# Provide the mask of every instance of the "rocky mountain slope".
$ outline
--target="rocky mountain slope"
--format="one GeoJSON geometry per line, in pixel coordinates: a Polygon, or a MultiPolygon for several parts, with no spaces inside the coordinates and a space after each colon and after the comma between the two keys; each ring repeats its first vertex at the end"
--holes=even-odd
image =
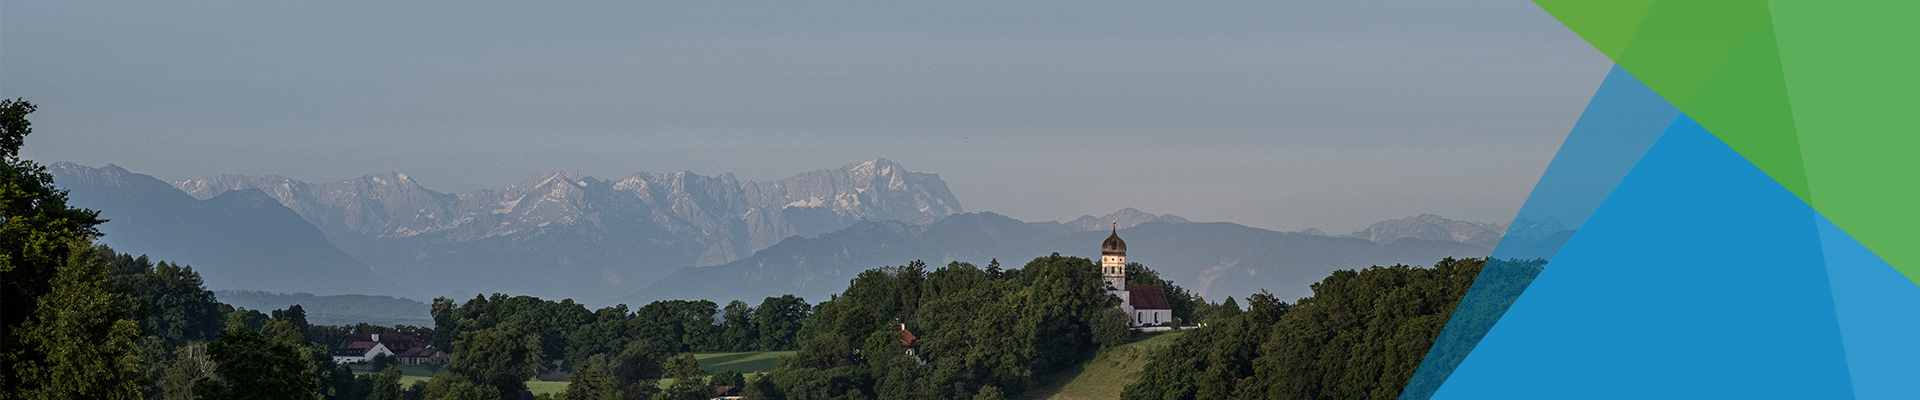
{"type": "Polygon", "coordinates": [[[192,197],[151,176],[133,173],[112,164],[98,169],[65,162],[51,165],[48,169],[62,188],[69,190],[70,205],[97,210],[110,221],[101,226],[101,241],[121,251],[189,265],[199,272],[210,289],[246,289],[329,294],[356,293],[389,295],[405,293],[398,286],[375,275],[367,265],[333,246],[320,230],[260,190],[229,191],[203,200],[192,197]]]}

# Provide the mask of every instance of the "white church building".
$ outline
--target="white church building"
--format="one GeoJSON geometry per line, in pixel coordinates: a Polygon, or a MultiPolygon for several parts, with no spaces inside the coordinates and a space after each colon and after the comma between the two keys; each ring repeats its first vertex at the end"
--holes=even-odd
{"type": "Polygon", "coordinates": [[[1104,241],[1101,247],[1101,265],[1103,278],[1109,294],[1116,296],[1122,300],[1121,308],[1130,317],[1132,326],[1136,329],[1171,324],[1173,320],[1170,306],[1162,286],[1126,285],[1126,244],[1117,234],[1117,226],[1111,236],[1104,241]]]}

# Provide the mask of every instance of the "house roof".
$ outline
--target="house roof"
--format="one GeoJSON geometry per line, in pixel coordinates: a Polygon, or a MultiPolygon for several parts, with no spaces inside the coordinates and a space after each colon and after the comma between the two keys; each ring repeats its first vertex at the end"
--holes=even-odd
{"type": "Polygon", "coordinates": [[[430,347],[415,347],[397,354],[398,357],[431,357],[438,353],[438,350],[430,347]]]}
{"type": "Polygon", "coordinates": [[[403,352],[413,348],[431,347],[429,343],[417,334],[406,332],[393,332],[385,334],[381,334],[378,341],[374,341],[371,334],[354,334],[346,335],[340,343],[338,348],[349,349],[370,349],[379,344],[384,344],[387,349],[399,352],[403,352]]]}
{"type": "Polygon", "coordinates": [[[905,328],[904,324],[902,324],[901,329],[894,333],[896,334],[903,346],[907,346],[909,347],[914,346],[917,339],[915,335],[905,328]]]}
{"type": "Polygon", "coordinates": [[[1129,303],[1137,310],[1171,310],[1170,305],[1161,286],[1135,285],[1128,285],[1126,288],[1130,295],[1129,303]]]}

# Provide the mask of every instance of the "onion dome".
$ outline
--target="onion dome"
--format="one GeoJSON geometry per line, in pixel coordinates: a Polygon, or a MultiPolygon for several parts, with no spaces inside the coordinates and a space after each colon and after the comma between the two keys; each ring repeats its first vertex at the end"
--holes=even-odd
{"type": "Polygon", "coordinates": [[[1125,256],[1126,250],[1126,244],[1121,238],[1117,236],[1117,228],[1115,228],[1112,235],[1103,242],[1101,248],[1103,256],[1111,255],[1120,256],[1125,256]]]}

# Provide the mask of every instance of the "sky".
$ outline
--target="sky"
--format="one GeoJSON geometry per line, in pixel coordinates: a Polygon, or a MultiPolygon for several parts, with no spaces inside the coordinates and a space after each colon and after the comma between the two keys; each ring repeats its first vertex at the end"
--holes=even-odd
{"type": "Polygon", "coordinates": [[[1357,231],[1372,222],[1426,213],[1501,224],[1511,220],[1612,63],[1529,1],[1153,2],[1103,1],[1017,2],[434,2],[80,1],[0,3],[0,95],[39,104],[23,157],[47,163],[114,164],[168,181],[222,174],[277,174],[317,183],[397,170],[442,193],[497,188],[546,170],[576,170],[601,178],[683,170],[763,181],[880,157],[941,176],[967,211],[989,211],[1028,221],[1063,220],[1125,208],[1280,230],[1357,231]]]}

